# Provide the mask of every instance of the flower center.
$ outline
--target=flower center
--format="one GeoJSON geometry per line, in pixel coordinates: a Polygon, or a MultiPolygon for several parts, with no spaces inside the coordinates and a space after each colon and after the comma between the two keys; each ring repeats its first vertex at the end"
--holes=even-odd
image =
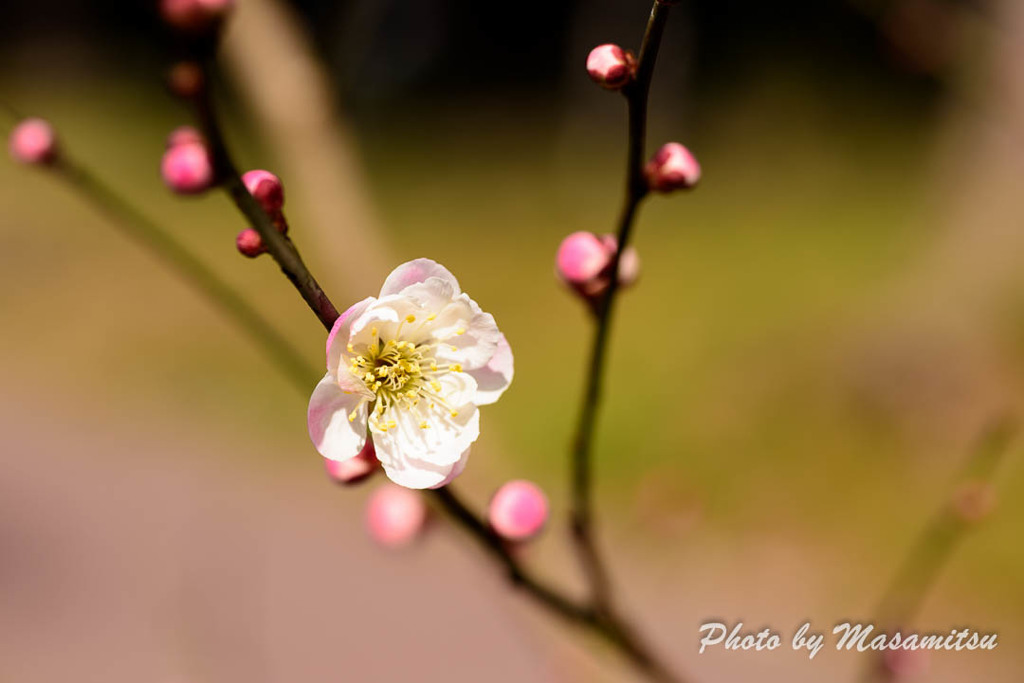
{"type": "Polygon", "coordinates": [[[428,368],[433,359],[426,356],[430,349],[429,344],[417,345],[410,342],[391,340],[384,342],[379,339],[374,344],[370,345],[365,353],[354,358],[351,363],[352,372],[361,378],[367,388],[388,403],[394,403],[401,397],[411,398],[418,394],[424,378],[424,368],[428,368]]]}
{"type": "MultiPolygon", "coordinates": [[[[460,363],[439,365],[434,356],[435,343],[416,343],[394,339],[385,341],[378,337],[376,341],[367,347],[363,353],[353,356],[350,362],[350,369],[374,395],[373,399],[365,398],[349,416],[351,422],[359,409],[366,401],[371,403],[370,422],[384,432],[396,427],[397,423],[386,414],[392,408],[414,409],[424,399],[428,400],[430,408],[440,407],[449,412],[452,418],[457,417],[458,411],[452,408],[441,396],[442,386],[437,376],[448,371],[462,372],[460,363]]],[[[429,427],[429,423],[422,421],[419,426],[425,429],[429,427]]],[[[377,335],[375,327],[371,334],[377,335]]]]}

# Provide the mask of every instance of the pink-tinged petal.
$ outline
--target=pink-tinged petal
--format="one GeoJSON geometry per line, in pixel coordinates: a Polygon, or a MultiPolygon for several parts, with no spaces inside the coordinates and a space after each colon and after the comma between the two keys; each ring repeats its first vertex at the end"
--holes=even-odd
{"type": "Polygon", "coordinates": [[[350,307],[336,320],[328,337],[326,345],[327,367],[332,372],[338,368],[340,358],[345,351],[348,343],[352,325],[376,299],[371,296],[350,307]]]}
{"type": "Polygon", "coordinates": [[[400,293],[408,286],[425,281],[429,278],[437,278],[449,284],[457,296],[461,292],[458,282],[452,273],[443,266],[429,259],[421,258],[400,265],[388,276],[383,285],[380,293],[381,297],[400,293]]]}
{"type": "Polygon", "coordinates": [[[477,392],[474,402],[478,405],[489,405],[495,403],[509,386],[514,376],[514,362],[511,348],[503,334],[495,352],[487,364],[480,368],[467,371],[477,382],[477,392]]]}
{"type": "Polygon", "coordinates": [[[463,472],[467,464],[471,449],[467,448],[461,455],[459,461],[454,464],[445,479],[433,486],[428,487],[432,489],[442,488],[450,483],[463,472]]]}
{"type": "Polygon", "coordinates": [[[453,287],[452,283],[432,276],[423,282],[410,285],[403,290],[401,296],[415,301],[421,309],[420,322],[426,322],[426,317],[436,315],[452,302],[459,295],[457,287],[453,287]]]}
{"type": "Polygon", "coordinates": [[[429,489],[438,488],[449,482],[452,478],[452,472],[458,467],[458,462],[446,465],[435,465],[409,459],[400,463],[390,465],[382,463],[385,473],[391,481],[400,486],[411,489],[429,489]]]}
{"type": "Polygon", "coordinates": [[[341,461],[357,456],[363,448],[366,440],[366,426],[367,408],[359,403],[364,399],[361,394],[343,392],[332,374],[327,374],[316,386],[310,400],[307,418],[310,437],[318,452],[325,458],[341,461]],[[348,419],[354,413],[353,420],[348,419]]]}

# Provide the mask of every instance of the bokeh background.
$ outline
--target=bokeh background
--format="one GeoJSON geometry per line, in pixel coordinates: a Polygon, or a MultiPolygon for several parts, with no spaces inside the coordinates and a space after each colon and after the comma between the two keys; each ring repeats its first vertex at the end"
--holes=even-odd
{"type": "MultiPolygon", "coordinates": [[[[807,618],[823,631],[846,619],[868,619],[884,587],[929,517],[942,505],[982,430],[1000,415],[1018,413],[1024,381],[1024,5],[1017,0],[691,0],[674,9],[653,86],[651,144],[677,139],[692,148],[705,169],[698,191],[645,204],[637,232],[643,278],[624,296],[615,329],[597,456],[600,533],[623,597],[652,641],[701,682],[851,680],[863,659],[850,653],[697,654],[698,626],[709,618],[773,628],[787,638],[807,618]]],[[[615,657],[519,600],[461,534],[438,524],[418,546],[395,554],[377,548],[363,535],[362,505],[379,480],[345,491],[329,484],[304,429],[305,398],[205,301],[51,176],[0,161],[0,444],[0,682],[80,681],[185,682],[632,681],[615,657]]],[[[620,200],[624,146],[624,103],[590,84],[582,67],[590,47],[609,40],[636,47],[649,7],[638,1],[542,2],[242,0],[222,45],[219,95],[239,163],[278,171],[285,181],[293,236],[332,298],[341,306],[374,293],[393,265],[423,255],[444,262],[501,325],[516,352],[517,378],[504,400],[484,412],[485,430],[458,488],[480,507],[506,478],[531,478],[547,489],[555,514],[545,538],[524,551],[526,560],[569,587],[581,584],[566,545],[566,457],[590,336],[586,312],[553,278],[553,251],[571,230],[610,231],[620,200]]],[[[54,121],[68,151],[165,225],[253,300],[317,364],[324,332],[268,259],[242,260],[232,244],[243,220],[220,193],[183,201],[162,187],[157,169],[167,132],[189,119],[161,84],[177,49],[149,2],[13,1],[0,20],[0,91],[7,106],[54,121]]],[[[996,652],[934,654],[919,681],[1018,681],[1024,660],[1024,466],[1012,448],[998,476],[999,508],[957,549],[915,623],[924,631],[966,627],[1000,634],[996,652]]]]}

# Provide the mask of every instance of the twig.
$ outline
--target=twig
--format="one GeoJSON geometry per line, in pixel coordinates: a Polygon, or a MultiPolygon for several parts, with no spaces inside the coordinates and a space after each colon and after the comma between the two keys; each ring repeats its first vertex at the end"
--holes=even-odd
{"type": "MultiPolygon", "coordinates": [[[[979,495],[982,500],[965,502],[985,505],[983,494],[990,493],[991,481],[1018,430],[1018,423],[1010,417],[1001,417],[987,428],[958,481],[959,490],[937,512],[913,544],[904,562],[886,590],[876,610],[875,622],[880,629],[903,628],[914,618],[924,600],[934,585],[942,569],[973,526],[973,522],[960,507],[965,501],[956,499],[956,494],[979,495]]],[[[893,677],[877,658],[872,657],[866,665],[860,679],[863,683],[886,682],[893,677]]]]}
{"type": "Polygon", "coordinates": [[[449,486],[431,492],[441,508],[465,530],[479,541],[484,550],[506,571],[510,582],[548,610],[572,624],[588,629],[616,648],[641,672],[653,681],[660,683],[684,683],[684,679],[671,672],[659,659],[640,636],[617,613],[597,610],[593,605],[573,601],[533,576],[511,555],[504,540],[465,506],[449,486]]]}
{"type": "MultiPolygon", "coordinates": [[[[672,673],[654,654],[628,623],[609,606],[578,603],[537,579],[517,562],[498,535],[486,524],[447,486],[432,492],[439,505],[452,521],[478,542],[506,571],[512,584],[553,612],[594,632],[616,648],[640,671],[657,683],[685,683],[683,679],[672,673]]],[[[211,150],[215,166],[236,204],[264,240],[265,246],[326,328],[330,330],[339,314],[303,263],[291,241],[277,232],[270,218],[246,190],[229,155],[211,104],[209,92],[205,91],[194,102],[197,116],[211,150]]],[[[654,47],[648,50],[652,60],[665,18],[666,7],[656,4],[644,43],[648,47],[650,37],[654,36],[654,47]]],[[[210,83],[208,72],[204,81],[210,83]]]]}
{"type": "Polygon", "coordinates": [[[654,66],[670,7],[657,0],[652,9],[641,46],[634,80],[623,89],[628,108],[628,139],[625,201],[617,226],[618,247],[609,270],[613,275],[596,312],[596,323],[582,406],[572,452],[571,465],[572,499],[571,522],[572,533],[578,556],[589,581],[594,601],[600,610],[610,611],[611,596],[608,573],[597,547],[593,529],[592,502],[592,452],[594,429],[601,395],[605,361],[615,299],[619,288],[617,275],[621,256],[628,244],[638,207],[649,191],[643,173],[648,97],[654,66]]]}
{"type": "Polygon", "coordinates": [[[62,153],[52,169],[125,235],[145,247],[163,261],[183,280],[209,301],[253,341],[279,369],[302,396],[309,395],[311,385],[317,381],[319,374],[305,359],[241,294],[220,278],[194,255],[168,231],[123,199],[95,176],[62,153]]]}
{"type": "MultiPolygon", "coordinates": [[[[266,249],[326,329],[331,330],[339,314],[317,281],[306,266],[292,241],[277,230],[272,219],[263,209],[247,190],[229,153],[214,110],[208,85],[191,100],[196,118],[208,144],[214,167],[215,175],[250,224],[259,234],[266,249]]],[[[206,84],[210,83],[210,68],[205,65],[203,80],[206,84]]]]}

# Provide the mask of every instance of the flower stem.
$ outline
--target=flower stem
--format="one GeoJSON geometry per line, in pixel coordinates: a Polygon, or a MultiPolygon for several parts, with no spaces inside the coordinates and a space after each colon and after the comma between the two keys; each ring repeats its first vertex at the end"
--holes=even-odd
{"type": "Polygon", "coordinates": [[[579,558],[590,585],[594,602],[600,611],[611,610],[611,589],[607,570],[596,545],[592,512],[592,452],[597,413],[602,391],[605,362],[614,306],[619,287],[617,275],[622,254],[627,247],[639,206],[648,192],[643,170],[646,135],[648,97],[654,66],[670,7],[659,0],[654,3],[641,46],[634,80],[623,89],[628,109],[628,141],[625,198],[617,227],[617,250],[612,259],[610,284],[596,310],[595,331],[581,410],[571,457],[572,508],[571,513],[572,534],[579,558]]]}
{"type": "Polygon", "coordinates": [[[162,260],[182,279],[208,300],[254,342],[304,398],[320,375],[291,344],[236,290],[218,276],[173,236],[172,232],[162,227],[122,198],[94,175],[63,154],[52,170],[89,201],[125,235],[143,246],[162,260]]]}

